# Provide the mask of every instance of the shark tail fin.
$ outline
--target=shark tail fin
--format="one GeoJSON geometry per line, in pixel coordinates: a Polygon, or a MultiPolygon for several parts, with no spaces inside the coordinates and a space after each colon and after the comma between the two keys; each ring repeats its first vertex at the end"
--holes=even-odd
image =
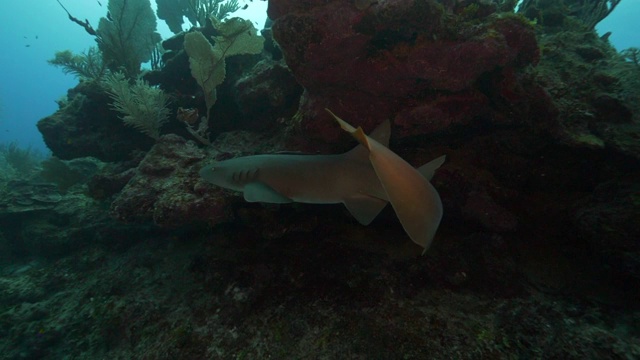
{"type": "Polygon", "coordinates": [[[444,163],[446,159],[446,155],[443,155],[421,166],[417,169],[421,174],[424,177],[428,180],[432,179],[434,175],[436,170],[444,163]]]}

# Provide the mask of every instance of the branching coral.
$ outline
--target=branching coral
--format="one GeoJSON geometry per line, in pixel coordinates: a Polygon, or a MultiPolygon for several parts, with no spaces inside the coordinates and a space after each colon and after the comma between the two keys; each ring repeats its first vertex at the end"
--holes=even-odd
{"type": "Polygon", "coordinates": [[[6,144],[0,144],[0,157],[2,163],[9,166],[21,175],[27,175],[33,171],[40,162],[44,156],[43,154],[35,150],[31,146],[25,147],[20,147],[18,143],[14,142],[6,144]]]}
{"type": "Polygon", "coordinates": [[[160,130],[163,124],[167,122],[169,113],[167,106],[167,97],[161,89],[150,87],[144,80],[137,80],[132,86],[122,73],[115,73],[105,76],[104,85],[111,96],[113,100],[113,108],[124,115],[122,118],[125,124],[133,127],[156,140],[160,137],[160,130]]]}
{"type": "Polygon", "coordinates": [[[64,74],[71,74],[82,79],[89,80],[94,80],[99,79],[106,73],[106,67],[102,59],[102,55],[98,49],[92,46],[89,50],[80,54],[74,54],[69,50],[60,51],[55,53],[55,57],[47,61],[50,65],[61,67],[64,74]]]}
{"type": "Polygon", "coordinates": [[[205,26],[208,18],[212,16],[218,19],[223,19],[229,14],[234,12],[240,8],[237,0],[232,0],[228,1],[222,0],[157,0],[158,9],[157,12],[158,18],[165,20],[171,31],[175,33],[182,31],[183,18],[186,17],[193,26],[205,26]]]}
{"type": "Polygon", "coordinates": [[[614,10],[621,0],[561,0],[557,1],[539,0],[524,0],[520,6],[519,11],[527,16],[538,20],[542,20],[541,23],[545,23],[545,16],[556,18],[561,11],[566,15],[574,17],[578,19],[582,22],[590,29],[594,29],[597,24],[604,19],[614,10]]]}
{"type": "Polygon", "coordinates": [[[632,47],[621,51],[621,55],[622,55],[624,59],[636,65],[636,66],[640,66],[640,48],[632,47]]]}
{"type": "MultiPolygon", "coordinates": [[[[229,14],[239,9],[239,5],[237,0],[189,0],[189,10],[194,16],[200,26],[204,26],[210,17],[214,17],[219,20],[223,19],[229,14]]],[[[191,20],[193,16],[189,18],[193,25],[196,26],[195,22],[191,20]]]]}

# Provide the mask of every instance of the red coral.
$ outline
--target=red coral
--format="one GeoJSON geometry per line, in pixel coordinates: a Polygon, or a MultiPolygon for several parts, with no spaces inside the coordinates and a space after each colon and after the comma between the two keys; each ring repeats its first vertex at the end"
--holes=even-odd
{"type": "MultiPolygon", "coordinates": [[[[516,83],[503,83],[503,87],[498,89],[486,88],[498,84],[493,78],[520,71],[523,67],[537,62],[539,56],[534,31],[526,22],[514,15],[487,17],[481,25],[456,16],[445,16],[443,8],[434,1],[401,0],[377,2],[365,10],[358,10],[351,1],[302,1],[272,0],[269,15],[276,20],[273,27],[274,37],[282,48],[288,65],[292,70],[297,80],[306,90],[299,108],[303,126],[307,134],[326,141],[336,140],[340,133],[323,110],[327,106],[346,119],[369,130],[385,119],[394,118],[403,128],[401,135],[405,136],[429,133],[453,124],[468,124],[484,113],[489,120],[502,118],[491,113],[505,110],[493,105],[511,101],[509,89],[518,89],[519,77],[511,77],[516,83]]],[[[519,92],[518,97],[522,103],[528,100],[519,92]]]]}

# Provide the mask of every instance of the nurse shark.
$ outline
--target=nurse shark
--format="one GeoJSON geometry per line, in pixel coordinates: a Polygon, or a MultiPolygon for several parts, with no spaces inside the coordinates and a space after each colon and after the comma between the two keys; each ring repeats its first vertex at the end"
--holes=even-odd
{"type": "Polygon", "coordinates": [[[387,147],[390,135],[390,122],[386,120],[368,136],[360,127],[355,128],[326,109],[342,128],[359,141],[360,145],[345,153],[332,155],[266,154],[240,157],[214,163],[201,169],[200,174],[206,181],[221,187],[242,192],[245,200],[249,202],[282,203],[297,202],[315,204],[342,203],[361,225],[369,225],[389,201],[405,231],[414,242],[427,250],[431,244],[443,214],[442,204],[438,193],[429,181],[445,160],[445,156],[439,157],[416,169],[387,147]]]}

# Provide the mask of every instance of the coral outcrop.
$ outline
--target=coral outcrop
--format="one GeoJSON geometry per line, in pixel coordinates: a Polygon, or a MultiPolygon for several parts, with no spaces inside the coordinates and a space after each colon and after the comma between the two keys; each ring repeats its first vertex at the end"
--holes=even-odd
{"type": "Polygon", "coordinates": [[[118,113],[110,107],[109,96],[101,85],[96,82],[81,82],[78,86],[68,91],[67,98],[59,102],[60,108],[53,114],[40,120],[37,125],[47,146],[58,158],[66,160],[89,156],[105,161],[122,161],[130,158],[132,152],[149,149],[153,143],[152,139],[125,125],[119,117],[118,113]]]}
{"type": "MultiPolygon", "coordinates": [[[[207,113],[207,95],[191,74],[183,33],[165,41],[164,66],[145,75],[145,80],[169,94],[171,115],[156,143],[124,125],[110,108],[105,90],[87,81],[70,91],[68,103],[38,125],[51,149],[61,160],[93,155],[109,162],[90,177],[49,177],[46,172],[81,169],[69,161],[51,160],[37,180],[9,181],[16,173],[0,174],[0,224],[0,339],[0,352],[12,358],[343,358],[497,358],[640,358],[640,241],[637,224],[640,213],[640,74],[633,50],[620,54],[592,30],[593,17],[574,7],[607,1],[525,1],[521,13],[514,13],[515,1],[445,0],[269,0],[273,29],[265,29],[265,52],[228,58],[225,81],[216,88],[217,100],[211,109],[210,145],[198,144],[180,121],[192,121],[207,113]],[[368,131],[387,118],[393,122],[390,149],[415,166],[446,153],[447,160],[431,181],[442,197],[444,216],[432,247],[425,256],[408,240],[391,208],[384,209],[368,227],[360,226],[341,205],[246,203],[239,194],[209,185],[198,176],[200,168],[231,157],[287,151],[336,154],[355,146],[324,113],[324,106],[368,131]]],[[[218,34],[209,23],[197,30],[208,41],[218,34]]]]}
{"type": "Polygon", "coordinates": [[[122,221],[139,223],[150,222],[160,226],[171,227],[178,227],[188,224],[206,223],[213,225],[223,222],[228,219],[227,206],[229,201],[219,192],[202,192],[202,182],[197,173],[201,162],[205,156],[205,152],[197,147],[194,142],[189,142],[175,135],[165,135],[158,142],[145,156],[137,167],[136,172],[123,189],[118,194],[111,205],[111,212],[114,216],[122,221]]]}
{"type": "Polygon", "coordinates": [[[101,17],[96,34],[96,40],[103,55],[103,62],[113,71],[121,70],[130,78],[134,78],[139,74],[141,64],[152,59],[152,54],[161,38],[160,34],[156,32],[156,19],[149,0],[108,0],[109,18],[101,17]]]}
{"type": "Polygon", "coordinates": [[[551,103],[543,91],[526,73],[526,68],[539,62],[538,47],[533,26],[520,16],[500,14],[475,16],[473,4],[461,10],[469,15],[449,13],[437,0],[377,2],[362,10],[352,1],[312,2],[271,1],[268,13],[273,20],[273,37],[280,45],[288,65],[305,91],[298,111],[302,127],[310,134],[324,140],[335,140],[338,134],[321,109],[328,107],[369,130],[386,118],[392,118],[398,134],[403,137],[437,133],[455,128],[464,129],[485,124],[508,124],[525,122],[533,118],[553,114],[551,103]]]}

